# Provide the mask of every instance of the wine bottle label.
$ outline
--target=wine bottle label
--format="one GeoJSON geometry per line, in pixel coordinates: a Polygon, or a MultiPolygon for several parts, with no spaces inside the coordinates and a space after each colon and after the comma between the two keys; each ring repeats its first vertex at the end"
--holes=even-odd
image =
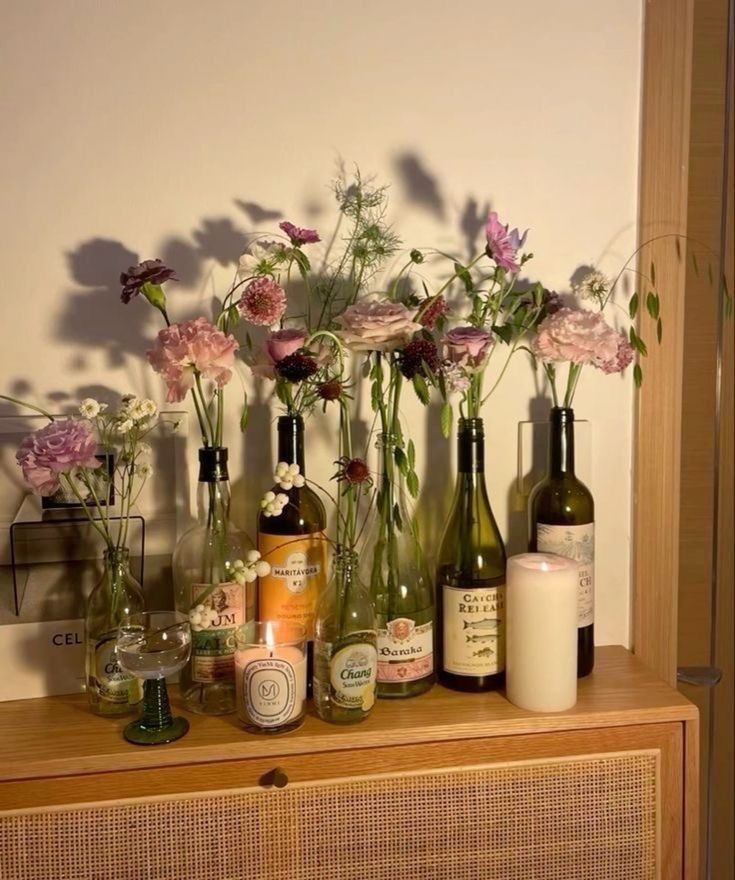
{"type": "Polygon", "coordinates": [[[378,682],[390,683],[419,680],[433,673],[434,664],[433,655],[433,625],[431,621],[418,626],[410,618],[397,618],[390,621],[384,629],[378,629],[378,655],[377,678],[378,682]]]}
{"type": "Polygon", "coordinates": [[[116,644],[117,632],[112,632],[104,635],[94,641],[93,646],[95,677],[94,683],[97,693],[101,699],[111,703],[132,705],[142,700],[142,689],[140,680],[121,668],[118,662],[116,650],[116,644]]]}
{"type": "Polygon", "coordinates": [[[259,579],[259,620],[284,621],[301,624],[306,628],[308,639],[312,639],[316,601],[326,582],[326,541],[322,531],[308,535],[288,536],[259,533],[258,544],[261,555],[271,566],[270,574],[259,579]]]}
{"type": "Polygon", "coordinates": [[[470,587],[457,587],[444,584],[443,589],[443,667],[445,671],[456,675],[473,676],[484,676],[496,674],[505,669],[505,585],[484,588],[470,587]]]}
{"type": "Polygon", "coordinates": [[[209,584],[192,584],[190,618],[192,633],[191,664],[192,681],[203,684],[232,679],[234,672],[235,630],[245,622],[254,618],[254,591],[249,584],[250,590],[233,581],[217,584],[213,590],[209,584]]]}
{"type": "Polygon", "coordinates": [[[299,711],[296,711],[297,703],[297,678],[293,665],[286,660],[271,657],[266,659],[250,661],[242,670],[242,680],[243,710],[240,714],[241,720],[252,723],[259,727],[268,728],[278,727],[297,717],[303,704],[303,697],[298,698],[299,711]]]}
{"type": "MultiPolygon", "coordinates": [[[[320,670],[328,670],[330,697],[335,704],[343,708],[369,711],[374,704],[377,673],[377,651],[375,645],[360,639],[360,634],[353,634],[349,643],[341,647],[329,642],[315,641],[315,669],[320,670]]],[[[318,682],[317,693],[324,687],[324,682],[318,682]]]]}
{"type": "Polygon", "coordinates": [[[579,525],[556,525],[537,523],[537,551],[557,554],[577,561],[578,571],[578,628],[585,627],[594,623],[594,523],[579,525]]]}

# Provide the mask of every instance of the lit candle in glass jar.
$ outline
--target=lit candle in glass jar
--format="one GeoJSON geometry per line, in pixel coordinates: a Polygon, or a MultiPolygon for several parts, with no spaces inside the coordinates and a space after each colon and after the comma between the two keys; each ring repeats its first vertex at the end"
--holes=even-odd
{"type": "Polygon", "coordinates": [[[235,659],[237,713],[245,728],[252,732],[273,733],[289,731],[299,726],[304,719],[307,681],[306,632],[304,626],[279,621],[248,624],[237,631],[235,659]]]}
{"type": "Polygon", "coordinates": [[[542,553],[528,553],[511,557],[507,562],[506,589],[506,693],[509,700],[519,707],[538,712],[564,711],[574,706],[577,698],[577,618],[578,584],[577,563],[558,555],[542,553]]]}

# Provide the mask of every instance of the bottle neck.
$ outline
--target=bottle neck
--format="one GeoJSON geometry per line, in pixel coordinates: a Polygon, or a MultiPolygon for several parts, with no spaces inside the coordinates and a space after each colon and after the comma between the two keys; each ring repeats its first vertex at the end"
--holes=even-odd
{"type": "Polygon", "coordinates": [[[228,466],[228,449],[221,447],[207,447],[199,450],[199,459],[200,463],[198,493],[198,519],[201,524],[213,529],[221,529],[229,520],[230,492],[228,466]]]}
{"type": "Polygon", "coordinates": [[[473,475],[477,478],[484,479],[484,428],[482,419],[477,418],[460,419],[459,423],[457,443],[457,456],[458,472],[461,478],[473,475]]]}
{"type": "Polygon", "coordinates": [[[302,474],[305,474],[304,440],[304,424],[301,416],[280,416],[277,424],[278,440],[278,461],[298,465],[302,474]]]}
{"type": "Polygon", "coordinates": [[[122,547],[109,547],[105,550],[104,557],[104,563],[107,570],[112,581],[116,580],[127,573],[130,569],[130,553],[128,548],[122,547]]]}
{"type": "Polygon", "coordinates": [[[556,477],[566,475],[574,476],[574,413],[571,408],[553,407],[550,414],[549,476],[556,477]]]}

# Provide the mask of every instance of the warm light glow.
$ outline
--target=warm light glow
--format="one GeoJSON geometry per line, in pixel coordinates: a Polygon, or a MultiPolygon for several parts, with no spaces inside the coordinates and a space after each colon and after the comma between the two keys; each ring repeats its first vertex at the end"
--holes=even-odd
{"type": "Polygon", "coordinates": [[[554,554],[542,553],[525,553],[510,558],[509,564],[526,570],[544,572],[553,572],[566,570],[576,565],[573,561],[554,554]]]}

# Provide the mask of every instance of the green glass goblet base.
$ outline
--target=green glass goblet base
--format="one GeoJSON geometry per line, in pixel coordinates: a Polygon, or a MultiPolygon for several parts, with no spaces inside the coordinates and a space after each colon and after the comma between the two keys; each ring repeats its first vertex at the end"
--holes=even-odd
{"type": "Polygon", "coordinates": [[[123,735],[128,742],[138,745],[153,745],[170,743],[184,736],[189,731],[189,723],[187,719],[181,716],[173,717],[171,713],[165,678],[147,679],[144,686],[144,707],[142,716],[125,727],[123,735]]]}

